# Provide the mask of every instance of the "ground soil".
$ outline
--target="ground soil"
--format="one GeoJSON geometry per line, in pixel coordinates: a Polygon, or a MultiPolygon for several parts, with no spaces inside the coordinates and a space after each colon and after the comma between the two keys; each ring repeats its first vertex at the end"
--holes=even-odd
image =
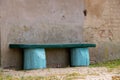
{"type": "Polygon", "coordinates": [[[45,76],[43,77],[52,76],[56,76],[61,80],[66,80],[63,78],[68,77],[72,77],[72,80],[120,80],[120,68],[115,68],[111,69],[104,67],[72,67],[68,68],[49,68],[45,69],[29,70],[15,70],[3,69],[3,73],[6,75],[8,75],[18,77],[34,76],[45,76]]]}

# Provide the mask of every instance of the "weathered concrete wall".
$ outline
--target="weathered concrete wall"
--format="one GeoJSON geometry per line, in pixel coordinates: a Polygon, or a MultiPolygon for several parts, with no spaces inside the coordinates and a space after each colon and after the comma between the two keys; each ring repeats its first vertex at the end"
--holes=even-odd
{"type": "Polygon", "coordinates": [[[107,60],[120,59],[120,34],[119,36],[120,28],[120,0],[85,0],[87,12],[87,16],[85,22],[84,30],[84,34],[85,42],[92,42],[97,44],[97,48],[95,49],[91,49],[91,61],[94,62],[106,61],[107,60]]]}
{"type": "MultiPolygon", "coordinates": [[[[1,47],[2,51],[1,56],[1,63],[2,67],[7,68],[18,68],[22,67],[23,62],[22,61],[22,51],[17,49],[13,50],[14,49],[9,49],[9,43],[75,43],[82,42],[82,33],[83,29],[82,29],[84,18],[83,9],[84,11],[84,0],[0,0],[0,18],[1,22],[0,24],[2,31],[1,38],[1,47]]],[[[48,50],[47,52],[48,61],[51,60],[51,56],[52,57],[50,53],[56,53],[61,59],[59,59],[59,62],[66,60],[65,62],[68,62],[69,57],[65,58],[63,58],[63,55],[70,55],[68,54],[59,55],[59,54],[55,52],[58,52],[58,50],[54,51],[48,50]]],[[[66,50],[62,49],[64,50],[61,50],[61,53],[66,53],[66,50]]],[[[52,61],[50,61],[51,63],[49,64],[52,64],[52,61]]]]}

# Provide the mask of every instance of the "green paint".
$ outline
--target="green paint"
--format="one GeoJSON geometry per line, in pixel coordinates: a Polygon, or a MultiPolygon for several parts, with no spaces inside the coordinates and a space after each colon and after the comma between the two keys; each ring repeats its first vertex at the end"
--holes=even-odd
{"type": "Polygon", "coordinates": [[[12,48],[83,48],[92,47],[96,47],[96,44],[84,44],[80,43],[82,44],[78,43],[79,44],[76,43],[74,44],[10,44],[9,47],[12,48]]]}

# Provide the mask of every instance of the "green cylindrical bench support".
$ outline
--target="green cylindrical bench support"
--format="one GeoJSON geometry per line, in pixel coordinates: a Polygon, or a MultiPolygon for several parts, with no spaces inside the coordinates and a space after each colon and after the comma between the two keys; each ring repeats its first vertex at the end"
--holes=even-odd
{"type": "Polygon", "coordinates": [[[24,49],[24,69],[33,69],[46,68],[46,59],[45,50],[40,48],[36,48],[32,49],[24,49]]]}
{"type": "Polygon", "coordinates": [[[74,67],[81,66],[88,66],[90,63],[89,56],[89,52],[88,48],[74,48],[72,49],[71,50],[71,66],[76,66],[74,67]]]}

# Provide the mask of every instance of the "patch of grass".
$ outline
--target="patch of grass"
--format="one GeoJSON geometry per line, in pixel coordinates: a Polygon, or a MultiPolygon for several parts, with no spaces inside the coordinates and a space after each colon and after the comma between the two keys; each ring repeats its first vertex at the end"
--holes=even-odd
{"type": "Polygon", "coordinates": [[[85,77],[86,75],[81,74],[74,72],[75,73],[68,74],[61,80],[67,80],[80,79],[85,79],[85,77]]]}
{"type": "Polygon", "coordinates": [[[114,68],[120,67],[120,59],[116,60],[115,60],[104,62],[92,64],[91,63],[90,67],[101,67],[114,68]]]}
{"type": "Polygon", "coordinates": [[[30,76],[22,77],[18,77],[7,75],[0,74],[0,80],[67,80],[80,79],[85,79],[85,76],[87,75],[83,75],[75,72],[74,73],[61,75],[48,76],[44,77],[40,76],[30,76]]]}
{"type": "Polygon", "coordinates": [[[2,75],[4,74],[0,75],[0,80],[21,80],[19,78],[10,76],[11,75],[2,75]]]}
{"type": "Polygon", "coordinates": [[[55,76],[51,76],[47,77],[36,76],[32,77],[33,76],[29,76],[27,77],[22,77],[18,80],[57,80],[59,79],[55,76]]]}
{"type": "Polygon", "coordinates": [[[19,78],[7,75],[8,76],[3,75],[1,77],[0,75],[0,80],[61,80],[59,79],[55,76],[44,77],[38,76],[36,76],[32,77],[34,76],[22,77],[19,78]]]}

